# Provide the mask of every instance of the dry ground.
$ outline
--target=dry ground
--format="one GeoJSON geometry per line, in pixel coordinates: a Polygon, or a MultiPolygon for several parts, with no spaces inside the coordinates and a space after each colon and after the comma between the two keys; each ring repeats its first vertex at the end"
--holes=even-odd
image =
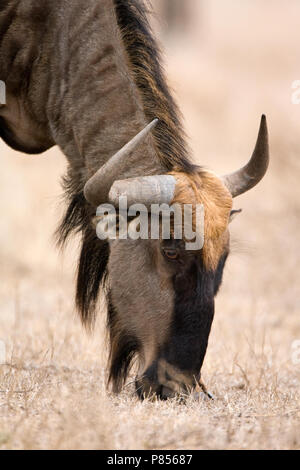
{"type": "Polygon", "coordinates": [[[41,157],[21,156],[1,144],[0,203],[0,338],[6,345],[6,364],[0,367],[0,449],[67,449],[71,448],[120,449],[234,449],[277,448],[292,449],[300,447],[300,365],[293,358],[293,342],[300,338],[299,248],[300,208],[300,106],[291,105],[291,83],[300,77],[299,23],[300,1],[212,0],[202,2],[201,23],[196,12],[201,0],[194,0],[194,16],[190,34],[176,38],[162,38],[167,47],[167,71],[183,112],[195,159],[221,173],[232,170],[245,162],[252,150],[261,112],[268,114],[271,138],[272,162],[268,176],[260,186],[236,200],[236,207],[245,209],[232,226],[232,255],[226,270],[223,288],[217,299],[217,312],[202,376],[216,399],[212,403],[189,401],[186,406],[173,401],[162,403],[138,402],[129,385],[118,398],[105,392],[105,338],[102,314],[94,335],[90,337],[81,328],[73,306],[74,273],[76,262],[76,243],[62,256],[55,248],[52,237],[58,217],[61,212],[59,180],[65,169],[64,158],[56,148],[41,157]]]}

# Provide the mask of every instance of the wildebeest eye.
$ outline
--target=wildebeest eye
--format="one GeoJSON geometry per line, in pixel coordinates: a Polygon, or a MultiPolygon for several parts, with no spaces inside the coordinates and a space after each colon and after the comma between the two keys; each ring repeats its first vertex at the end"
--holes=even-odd
{"type": "Polygon", "coordinates": [[[174,249],[164,249],[163,252],[166,257],[171,260],[177,260],[179,256],[178,251],[174,249]]]}

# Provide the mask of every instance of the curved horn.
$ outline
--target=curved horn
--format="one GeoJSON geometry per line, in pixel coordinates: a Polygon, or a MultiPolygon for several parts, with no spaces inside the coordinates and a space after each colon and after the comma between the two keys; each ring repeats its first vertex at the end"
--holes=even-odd
{"type": "Polygon", "coordinates": [[[252,156],[248,164],[239,170],[231,174],[222,177],[221,179],[230,192],[233,198],[249,190],[259,183],[259,182],[264,176],[268,168],[269,162],[269,154],[268,133],[266,115],[262,115],[261,122],[257,142],[252,156]]]}
{"type": "Polygon", "coordinates": [[[170,204],[174,198],[176,183],[175,177],[171,175],[153,175],[155,176],[150,176],[127,179],[114,182],[109,193],[109,200],[116,208],[119,204],[119,198],[125,196],[127,197],[127,205],[130,206],[136,203],[143,204],[148,208],[150,208],[151,204],[170,204]]]}
{"type": "Polygon", "coordinates": [[[96,207],[102,203],[107,202],[109,190],[116,178],[124,173],[124,168],[128,167],[128,158],[134,151],[145,139],[156,125],[159,119],[155,119],[119,151],[108,160],[87,182],[84,188],[84,193],[86,200],[96,207]]]}

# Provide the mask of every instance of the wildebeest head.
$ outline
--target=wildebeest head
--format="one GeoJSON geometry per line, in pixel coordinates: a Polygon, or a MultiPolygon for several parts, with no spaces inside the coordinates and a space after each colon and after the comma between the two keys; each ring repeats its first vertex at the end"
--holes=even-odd
{"type": "Polygon", "coordinates": [[[164,239],[114,240],[110,242],[110,254],[108,266],[109,280],[109,323],[111,342],[111,364],[110,375],[115,391],[119,391],[126,376],[133,357],[138,356],[137,392],[142,396],[154,393],[163,399],[192,390],[200,380],[200,373],[205,354],[214,313],[214,298],[221,284],[224,266],[229,253],[229,233],[228,226],[234,213],[232,206],[233,198],[249,190],[259,182],[267,170],[269,159],[267,124],[263,115],[255,150],[248,164],[240,170],[221,178],[200,168],[192,174],[173,171],[166,175],[141,177],[132,179],[118,180],[136,146],[148,135],[155,123],[148,126],[132,141],[105,164],[85,185],[85,198],[95,206],[109,202],[118,205],[119,196],[127,196],[128,204],[142,203],[148,206],[157,203],[177,204],[181,207],[187,204],[192,205],[194,213],[198,203],[204,206],[204,244],[200,250],[187,250],[184,239],[164,239]]]}

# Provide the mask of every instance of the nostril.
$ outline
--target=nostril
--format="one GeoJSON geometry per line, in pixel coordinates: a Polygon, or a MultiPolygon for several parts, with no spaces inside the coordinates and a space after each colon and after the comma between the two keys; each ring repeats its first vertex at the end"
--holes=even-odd
{"type": "Polygon", "coordinates": [[[161,359],[152,363],[150,367],[141,374],[136,377],[135,384],[136,393],[141,400],[155,398],[163,400],[171,399],[171,398],[187,396],[192,392],[195,387],[195,384],[190,376],[174,367],[163,359],[161,359]]]}
{"type": "Polygon", "coordinates": [[[187,390],[183,387],[181,392],[175,390],[165,385],[151,382],[146,378],[144,376],[143,379],[136,379],[135,384],[136,393],[141,401],[148,399],[153,399],[157,398],[164,401],[177,397],[181,397],[182,400],[184,397],[187,393],[187,390]]]}
{"type": "Polygon", "coordinates": [[[136,389],[136,392],[140,400],[150,399],[156,397],[161,400],[166,400],[175,396],[175,392],[163,385],[155,385],[149,386],[147,383],[147,387],[136,379],[135,385],[136,389]]]}
{"type": "Polygon", "coordinates": [[[137,394],[141,400],[155,396],[159,396],[161,386],[158,379],[157,374],[157,362],[153,362],[151,365],[143,374],[136,377],[135,385],[137,394]]]}
{"type": "Polygon", "coordinates": [[[136,379],[135,384],[136,392],[140,400],[149,399],[155,397],[155,396],[160,397],[160,393],[161,387],[160,385],[151,383],[147,378],[143,378],[143,380],[140,380],[136,379]]]}
{"type": "Polygon", "coordinates": [[[174,391],[167,387],[163,385],[160,388],[160,393],[159,395],[160,399],[165,400],[172,398],[173,398],[177,395],[176,394],[174,391]]]}

